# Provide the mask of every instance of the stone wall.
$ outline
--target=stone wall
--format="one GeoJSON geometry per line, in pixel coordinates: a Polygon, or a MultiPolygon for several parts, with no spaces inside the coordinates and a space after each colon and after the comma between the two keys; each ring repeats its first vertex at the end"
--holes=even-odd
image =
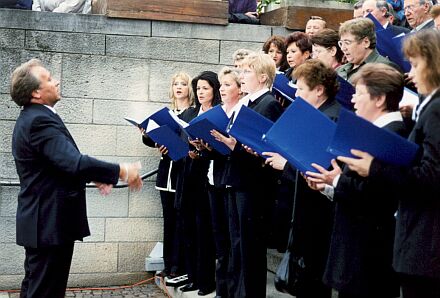
{"type": "MultiPolygon", "coordinates": [[[[272,34],[287,34],[286,29],[264,26],[233,24],[222,26],[137,20],[110,19],[103,16],[47,13],[0,9],[0,181],[16,181],[17,177],[11,154],[11,136],[15,120],[20,111],[8,96],[10,74],[15,67],[33,57],[40,58],[56,78],[61,80],[62,99],[56,106],[82,152],[110,161],[141,161],[145,172],[157,168],[158,155],[155,150],[147,148],[142,144],[139,132],[123,120],[124,116],[141,119],[167,104],[167,96],[170,76],[177,71],[184,70],[194,76],[203,70],[218,71],[222,66],[232,64],[231,54],[238,48],[260,49],[264,41],[272,34]]],[[[102,197],[93,189],[88,189],[88,213],[92,236],[76,244],[69,286],[112,285],[134,282],[146,277],[144,270],[144,260],[156,242],[162,239],[162,224],[160,198],[154,188],[154,177],[145,183],[141,193],[131,193],[126,189],[116,189],[107,197],[102,197]]],[[[22,278],[24,254],[23,248],[15,245],[15,212],[18,187],[0,186],[0,289],[18,288],[22,278]]]]}

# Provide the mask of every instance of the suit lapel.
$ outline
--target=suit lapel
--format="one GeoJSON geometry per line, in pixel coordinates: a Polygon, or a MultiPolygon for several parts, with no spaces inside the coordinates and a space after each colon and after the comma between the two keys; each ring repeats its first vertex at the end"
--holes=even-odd
{"type": "Polygon", "coordinates": [[[41,106],[41,110],[45,112],[48,116],[55,120],[59,125],[60,129],[63,133],[68,138],[78,151],[79,151],[79,149],[76,144],[74,140],[64,123],[60,116],[47,108],[47,107],[41,105],[37,105],[37,106],[41,106]]]}

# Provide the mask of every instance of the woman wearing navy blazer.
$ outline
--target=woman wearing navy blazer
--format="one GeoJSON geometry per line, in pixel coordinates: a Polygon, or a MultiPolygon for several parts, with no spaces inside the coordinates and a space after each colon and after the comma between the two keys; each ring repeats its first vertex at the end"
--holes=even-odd
{"type": "MultiPolygon", "coordinates": [[[[186,269],[189,283],[181,288],[182,291],[193,291],[198,289],[198,295],[203,296],[211,293],[215,288],[215,252],[210,213],[210,208],[207,189],[209,161],[208,159],[203,158],[203,144],[198,140],[192,140],[191,143],[193,150],[189,152],[189,156],[185,157],[182,161],[182,169],[177,176],[176,205],[181,212],[185,252],[186,269]]],[[[220,103],[219,82],[215,73],[210,71],[204,71],[192,80],[192,85],[195,95],[195,107],[186,110],[179,116],[183,121],[188,122],[220,103]]]]}
{"type": "MultiPolygon", "coordinates": [[[[174,163],[167,154],[167,148],[159,144],[155,144],[147,135],[143,134],[142,140],[144,144],[150,147],[158,147],[161,157],[158,168],[158,172],[156,180],[156,189],[160,191],[164,223],[163,240],[163,249],[164,269],[159,275],[163,277],[167,276],[174,277],[184,272],[183,257],[183,249],[181,237],[177,227],[177,211],[174,206],[175,202],[175,198],[176,180],[179,169],[179,163],[174,163]]],[[[171,101],[171,110],[177,115],[181,113],[192,105],[194,101],[194,95],[190,86],[191,80],[190,76],[183,72],[179,72],[172,76],[169,94],[171,101]]]]}
{"type": "Polygon", "coordinates": [[[426,96],[416,110],[415,117],[416,123],[408,138],[420,146],[421,153],[415,160],[411,166],[395,166],[382,161],[365,152],[352,149],[352,154],[359,158],[338,157],[339,160],[347,164],[350,169],[357,172],[361,177],[367,177],[375,183],[386,183],[388,187],[399,195],[399,203],[397,215],[393,260],[393,267],[400,274],[402,298],[431,297],[440,297],[440,177],[440,68],[436,66],[440,60],[440,32],[435,30],[424,30],[409,36],[404,42],[403,50],[411,65],[409,76],[415,84],[419,94],[426,96]]]}
{"type": "MultiPolygon", "coordinates": [[[[335,217],[328,260],[324,276],[324,283],[338,290],[340,298],[353,298],[380,297],[384,298],[399,297],[400,293],[397,275],[392,268],[392,254],[394,237],[395,221],[394,215],[397,209],[397,202],[398,198],[395,191],[387,187],[387,183],[375,186],[371,184],[370,179],[361,177],[355,172],[344,167],[342,173],[339,166],[333,161],[334,170],[328,171],[315,164],[315,168],[321,173],[307,172],[309,184],[312,188],[325,192],[330,200],[335,203],[335,217]]],[[[352,100],[357,115],[371,122],[377,126],[406,137],[409,132],[399,111],[399,102],[402,98],[404,82],[403,75],[390,66],[380,63],[371,63],[366,65],[353,76],[352,81],[356,87],[356,92],[352,100]]]]}

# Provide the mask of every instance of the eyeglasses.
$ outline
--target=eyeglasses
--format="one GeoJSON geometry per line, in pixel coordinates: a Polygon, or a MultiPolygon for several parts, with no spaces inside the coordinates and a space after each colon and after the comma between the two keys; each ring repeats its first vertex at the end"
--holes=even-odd
{"type": "Polygon", "coordinates": [[[353,42],[358,42],[362,39],[358,40],[340,40],[338,41],[338,45],[341,49],[344,45],[346,47],[350,46],[353,42]]]}
{"type": "Polygon", "coordinates": [[[404,10],[404,12],[408,11],[413,12],[416,7],[419,6],[420,6],[420,4],[418,5],[409,5],[405,6],[403,10],[404,10]]]}
{"type": "Polygon", "coordinates": [[[313,20],[323,20],[323,18],[319,16],[310,16],[310,18],[308,19],[313,20]]]}
{"type": "Polygon", "coordinates": [[[331,48],[327,47],[325,49],[321,50],[316,50],[312,51],[311,58],[314,58],[312,59],[316,58],[322,53],[329,50],[331,48]]]}

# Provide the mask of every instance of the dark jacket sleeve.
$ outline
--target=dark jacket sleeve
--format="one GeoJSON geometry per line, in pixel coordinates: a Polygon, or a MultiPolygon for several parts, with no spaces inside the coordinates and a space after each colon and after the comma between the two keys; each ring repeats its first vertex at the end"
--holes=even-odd
{"type": "Polygon", "coordinates": [[[391,165],[374,158],[370,168],[370,177],[379,180],[385,180],[389,182],[391,187],[399,188],[404,192],[411,192],[417,189],[421,194],[413,198],[419,200],[424,194],[428,197],[433,197],[429,194],[440,194],[440,104],[437,102],[432,104],[426,112],[419,119],[423,124],[416,125],[412,133],[415,135],[415,142],[421,146],[422,151],[421,158],[411,167],[406,167],[391,165]]]}

